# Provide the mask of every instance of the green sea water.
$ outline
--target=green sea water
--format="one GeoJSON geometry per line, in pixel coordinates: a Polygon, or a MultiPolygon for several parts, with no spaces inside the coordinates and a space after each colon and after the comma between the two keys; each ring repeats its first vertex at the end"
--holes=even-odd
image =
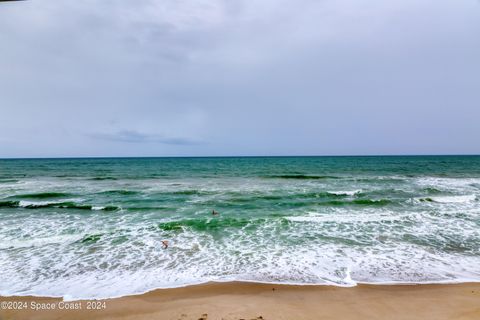
{"type": "Polygon", "coordinates": [[[480,156],[412,156],[408,157],[254,157],[232,158],[124,158],[0,160],[0,295],[30,295],[61,296],[72,299],[113,297],[143,292],[157,288],[175,287],[210,281],[243,281],[350,286],[360,283],[430,283],[480,281],[480,156]],[[170,242],[167,250],[162,247],[162,240],[170,242]]]}

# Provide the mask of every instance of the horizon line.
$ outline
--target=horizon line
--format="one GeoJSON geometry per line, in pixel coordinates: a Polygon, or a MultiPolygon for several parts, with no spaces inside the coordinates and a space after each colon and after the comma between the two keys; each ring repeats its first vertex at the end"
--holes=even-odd
{"type": "Polygon", "coordinates": [[[330,155],[234,155],[202,156],[68,156],[46,157],[0,157],[0,160],[51,160],[74,159],[159,159],[163,158],[167,159],[196,158],[307,158],[336,157],[427,157],[442,156],[446,157],[450,156],[480,156],[480,154],[358,154],[344,155],[332,154],[330,155]]]}

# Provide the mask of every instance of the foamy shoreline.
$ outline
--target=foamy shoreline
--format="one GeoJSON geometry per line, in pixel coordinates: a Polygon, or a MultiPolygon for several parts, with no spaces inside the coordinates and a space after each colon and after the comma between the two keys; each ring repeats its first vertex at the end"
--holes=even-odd
{"type": "Polygon", "coordinates": [[[69,294],[61,295],[51,295],[38,293],[18,294],[15,293],[11,294],[4,292],[0,292],[0,297],[7,298],[13,297],[18,298],[36,298],[59,299],[63,301],[72,302],[86,300],[92,301],[95,300],[104,300],[119,299],[148,294],[157,291],[182,289],[208,285],[217,285],[241,283],[247,284],[258,285],[286,286],[289,287],[322,287],[345,288],[351,288],[359,286],[410,286],[451,285],[474,284],[480,284],[480,279],[459,279],[440,281],[410,282],[393,281],[377,282],[356,282],[350,279],[349,283],[342,284],[334,283],[307,283],[285,282],[253,281],[255,280],[233,280],[223,280],[202,281],[184,284],[175,285],[171,286],[159,287],[119,295],[105,296],[88,296],[74,297],[69,294]]]}

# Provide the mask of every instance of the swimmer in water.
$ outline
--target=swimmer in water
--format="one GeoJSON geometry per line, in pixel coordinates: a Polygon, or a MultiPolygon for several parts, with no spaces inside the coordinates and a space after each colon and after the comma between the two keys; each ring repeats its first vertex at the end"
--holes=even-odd
{"type": "Polygon", "coordinates": [[[164,249],[167,249],[169,244],[169,242],[167,240],[163,240],[161,241],[164,249]]]}
{"type": "Polygon", "coordinates": [[[219,213],[217,211],[213,210],[212,211],[212,215],[218,215],[219,213]]]}

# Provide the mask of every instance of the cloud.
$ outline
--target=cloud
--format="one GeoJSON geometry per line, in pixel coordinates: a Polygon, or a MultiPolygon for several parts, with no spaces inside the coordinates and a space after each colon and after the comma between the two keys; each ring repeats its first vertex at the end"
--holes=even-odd
{"type": "Polygon", "coordinates": [[[136,131],[130,130],[124,130],[113,133],[94,133],[89,136],[96,139],[101,139],[109,141],[119,142],[136,143],[158,143],[174,145],[193,145],[202,144],[203,142],[199,140],[187,138],[173,137],[166,137],[162,135],[156,134],[148,134],[136,131]]]}
{"type": "Polygon", "coordinates": [[[14,2],[0,8],[0,138],[0,156],[45,156],[236,155],[432,153],[480,153],[476,137],[480,136],[478,75],[480,71],[480,14],[478,3],[473,1],[427,0],[272,0],[258,1],[236,0],[172,0],[104,1],[45,0],[14,2]]]}

